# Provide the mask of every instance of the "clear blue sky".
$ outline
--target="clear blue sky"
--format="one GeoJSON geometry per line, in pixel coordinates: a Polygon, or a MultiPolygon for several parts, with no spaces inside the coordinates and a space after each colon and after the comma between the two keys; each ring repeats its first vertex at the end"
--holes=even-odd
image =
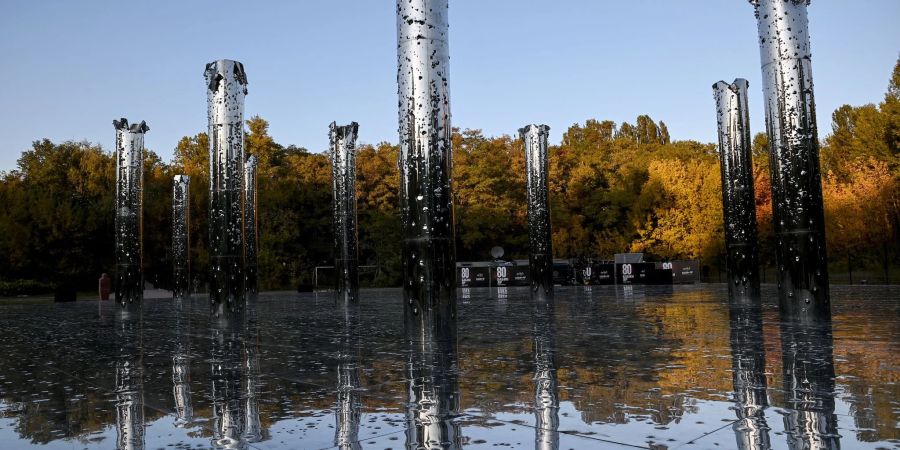
{"type": "MultiPolygon", "coordinates": [[[[397,141],[395,1],[391,0],[223,1],[154,1],[150,2],[5,0],[0,20],[0,170],[9,170],[34,139],[89,140],[111,150],[114,140],[113,119],[146,120],[151,128],[145,144],[169,161],[178,138],[206,130],[206,98],[202,74],[205,63],[221,57],[243,61],[249,79],[246,116],[258,114],[269,120],[275,141],[321,151],[327,147],[327,124],[359,121],[361,142],[397,141]]],[[[744,0],[450,0],[451,89],[453,125],[464,128],[479,128],[489,135],[510,134],[527,122],[551,125],[551,142],[558,142],[568,125],[591,118],[631,121],[644,112],[667,123],[674,139],[715,140],[715,121],[711,85],[721,79],[747,78],[751,84],[751,119],[755,132],[764,130],[756,27],[752,7],[744,0]]],[[[830,130],[830,114],[838,105],[880,102],[900,48],[900,0],[815,0],[809,8],[814,73],[821,138],[830,130]]]]}

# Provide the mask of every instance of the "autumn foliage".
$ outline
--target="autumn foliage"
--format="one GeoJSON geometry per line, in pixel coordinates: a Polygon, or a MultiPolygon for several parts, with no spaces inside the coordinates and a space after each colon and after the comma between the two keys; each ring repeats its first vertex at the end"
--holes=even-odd
{"type": "MultiPolygon", "coordinates": [[[[719,171],[715,145],[691,141],[672,141],[665,124],[640,115],[633,124],[591,120],[564,129],[561,144],[550,148],[550,189],[555,257],[611,258],[615,252],[643,252],[653,259],[696,258],[713,267],[720,267],[724,245],[719,171]]],[[[0,253],[0,281],[31,280],[50,283],[68,279],[90,289],[101,272],[113,272],[114,171],[112,154],[97,146],[86,143],[40,141],[22,154],[16,170],[0,174],[0,253]]],[[[883,102],[878,105],[843,106],[834,112],[831,132],[824,138],[821,153],[828,251],[834,271],[870,269],[887,276],[889,267],[897,265],[900,249],[900,67],[898,63],[883,102]]],[[[265,289],[289,288],[312,281],[314,266],[331,264],[331,162],[326,154],[278,144],[268,133],[266,120],[255,116],[247,121],[246,150],[259,158],[260,286],[265,289]]],[[[528,257],[525,211],[524,147],[514,136],[487,137],[479,130],[454,130],[454,179],[458,260],[485,260],[492,246],[501,245],[509,258],[528,257]]],[[[144,263],[146,280],[166,287],[170,282],[171,179],[175,174],[190,174],[193,217],[191,228],[193,274],[203,282],[207,265],[208,140],[205,132],[180,139],[169,164],[150,151],[145,154],[145,210],[144,263]]],[[[363,281],[376,285],[397,285],[400,280],[400,249],[398,149],[394,144],[361,145],[357,159],[361,264],[377,267],[363,281]]],[[[757,134],[753,144],[756,197],[762,264],[771,266],[774,260],[770,187],[765,135],[757,134]]]]}

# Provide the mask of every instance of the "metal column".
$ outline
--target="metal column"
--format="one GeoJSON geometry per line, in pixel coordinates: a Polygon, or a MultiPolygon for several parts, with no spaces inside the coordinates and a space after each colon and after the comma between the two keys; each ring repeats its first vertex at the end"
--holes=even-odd
{"type": "Polygon", "coordinates": [[[184,300],[190,298],[190,195],[190,176],[176,175],[173,181],[173,227],[172,247],[174,271],[173,275],[174,281],[173,294],[174,300],[184,300]]]}
{"type": "Polygon", "coordinates": [[[777,244],[776,253],[779,290],[782,310],[810,317],[830,317],[830,307],[821,179],[808,28],[807,9],[808,0],[750,0],[755,7],[758,24],[772,187],[773,219],[777,244]]]}
{"type": "Polygon", "coordinates": [[[245,302],[244,279],[243,179],[244,175],[243,116],[244,98],[247,92],[247,80],[242,63],[230,60],[219,60],[206,65],[205,78],[207,83],[209,138],[210,183],[209,204],[210,298],[213,315],[217,317],[242,312],[245,302]]]}
{"type": "Polygon", "coordinates": [[[759,272],[757,227],[755,209],[755,194],[751,153],[752,149],[748,107],[748,81],[743,79],[736,79],[731,85],[721,80],[713,85],[714,97],[716,101],[718,130],[718,148],[721,176],[726,250],[727,254],[726,263],[729,291],[734,295],[759,296],[759,272]]]}
{"type": "Polygon", "coordinates": [[[416,327],[421,315],[434,310],[448,310],[455,314],[455,276],[454,223],[451,178],[452,161],[450,104],[448,82],[449,51],[448,44],[448,0],[397,0],[398,57],[398,75],[400,153],[399,157],[401,222],[403,238],[402,259],[404,278],[405,315],[408,326],[416,327]]]}
{"type": "Polygon", "coordinates": [[[129,125],[126,118],[112,121],[116,131],[116,264],[115,296],[117,304],[128,309],[139,309],[143,296],[142,249],[143,225],[143,163],[144,135],[149,129],[145,122],[129,125]]]}
{"type": "Polygon", "coordinates": [[[520,137],[524,140],[525,148],[528,226],[530,250],[529,261],[531,284],[532,290],[543,290],[546,294],[553,291],[553,266],[552,237],[548,188],[548,141],[549,127],[545,125],[529,125],[519,130],[520,137]]]}
{"type": "Polygon", "coordinates": [[[356,185],[356,142],[359,125],[353,121],[350,125],[338,126],[334,122],[330,126],[330,141],[332,165],[333,193],[333,217],[335,284],[336,295],[340,303],[351,303],[357,301],[359,284],[358,267],[358,241],[357,218],[356,185]]]}

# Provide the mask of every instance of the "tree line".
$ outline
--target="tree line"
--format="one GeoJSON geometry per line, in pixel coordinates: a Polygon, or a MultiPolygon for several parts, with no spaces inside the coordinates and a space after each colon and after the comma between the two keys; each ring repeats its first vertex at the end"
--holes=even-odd
{"type": "MultiPolygon", "coordinates": [[[[644,252],[652,259],[699,259],[712,266],[721,266],[724,252],[721,185],[715,144],[671,140],[666,124],[641,114],[634,123],[592,120],[568,127],[560,144],[550,148],[550,190],[554,254],[562,258],[590,257],[608,259],[616,252],[644,252]]],[[[0,282],[50,286],[64,280],[92,290],[100,273],[114,271],[115,155],[87,142],[54,143],[43,138],[22,154],[15,170],[0,173],[0,282]]],[[[835,271],[870,269],[883,272],[898,264],[900,249],[900,64],[898,60],[882,103],[859,106],[843,105],[832,114],[831,132],[822,140],[821,155],[829,258],[835,271]]],[[[245,149],[259,160],[259,272],[261,289],[282,289],[313,282],[313,267],[332,263],[331,168],[328,154],[276,142],[268,133],[268,123],[258,115],[246,121],[245,149]]],[[[523,143],[514,136],[487,137],[479,130],[454,130],[454,189],[457,230],[457,260],[488,260],[490,247],[500,244],[510,258],[528,258],[523,143]]],[[[207,270],[208,135],[201,133],[181,138],[169,163],[148,149],[144,157],[144,278],[162,287],[171,286],[171,178],[177,174],[190,175],[192,272],[202,284],[207,270]]],[[[377,268],[365,281],[376,286],[398,285],[401,278],[399,205],[398,145],[385,142],[360,146],[357,155],[360,262],[377,268]]],[[[753,137],[755,189],[762,264],[774,266],[771,196],[765,133],[753,137]]]]}

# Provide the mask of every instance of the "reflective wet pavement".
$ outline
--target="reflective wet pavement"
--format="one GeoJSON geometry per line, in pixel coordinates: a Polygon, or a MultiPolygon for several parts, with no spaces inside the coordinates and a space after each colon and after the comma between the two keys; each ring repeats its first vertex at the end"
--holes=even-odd
{"type": "Polygon", "coordinates": [[[399,290],[362,290],[358,316],[335,307],[330,294],[263,293],[250,324],[242,329],[210,322],[207,299],[198,297],[180,307],[168,300],[146,300],[142,317],[122,318],[112,303],[36,304],[23,300],[0,302],[0,444],[1,448],[261,448],[453,448],[900,448],[900,287],[834,286],[832,327],[780,322],[774,286],[763,286],[763,308],[729,307],[725,284],[664,287],[557,287],[553,305],[531,300],[527,288],[459,289],[457,345],[445,342],[407,342],[399,290]]]}

